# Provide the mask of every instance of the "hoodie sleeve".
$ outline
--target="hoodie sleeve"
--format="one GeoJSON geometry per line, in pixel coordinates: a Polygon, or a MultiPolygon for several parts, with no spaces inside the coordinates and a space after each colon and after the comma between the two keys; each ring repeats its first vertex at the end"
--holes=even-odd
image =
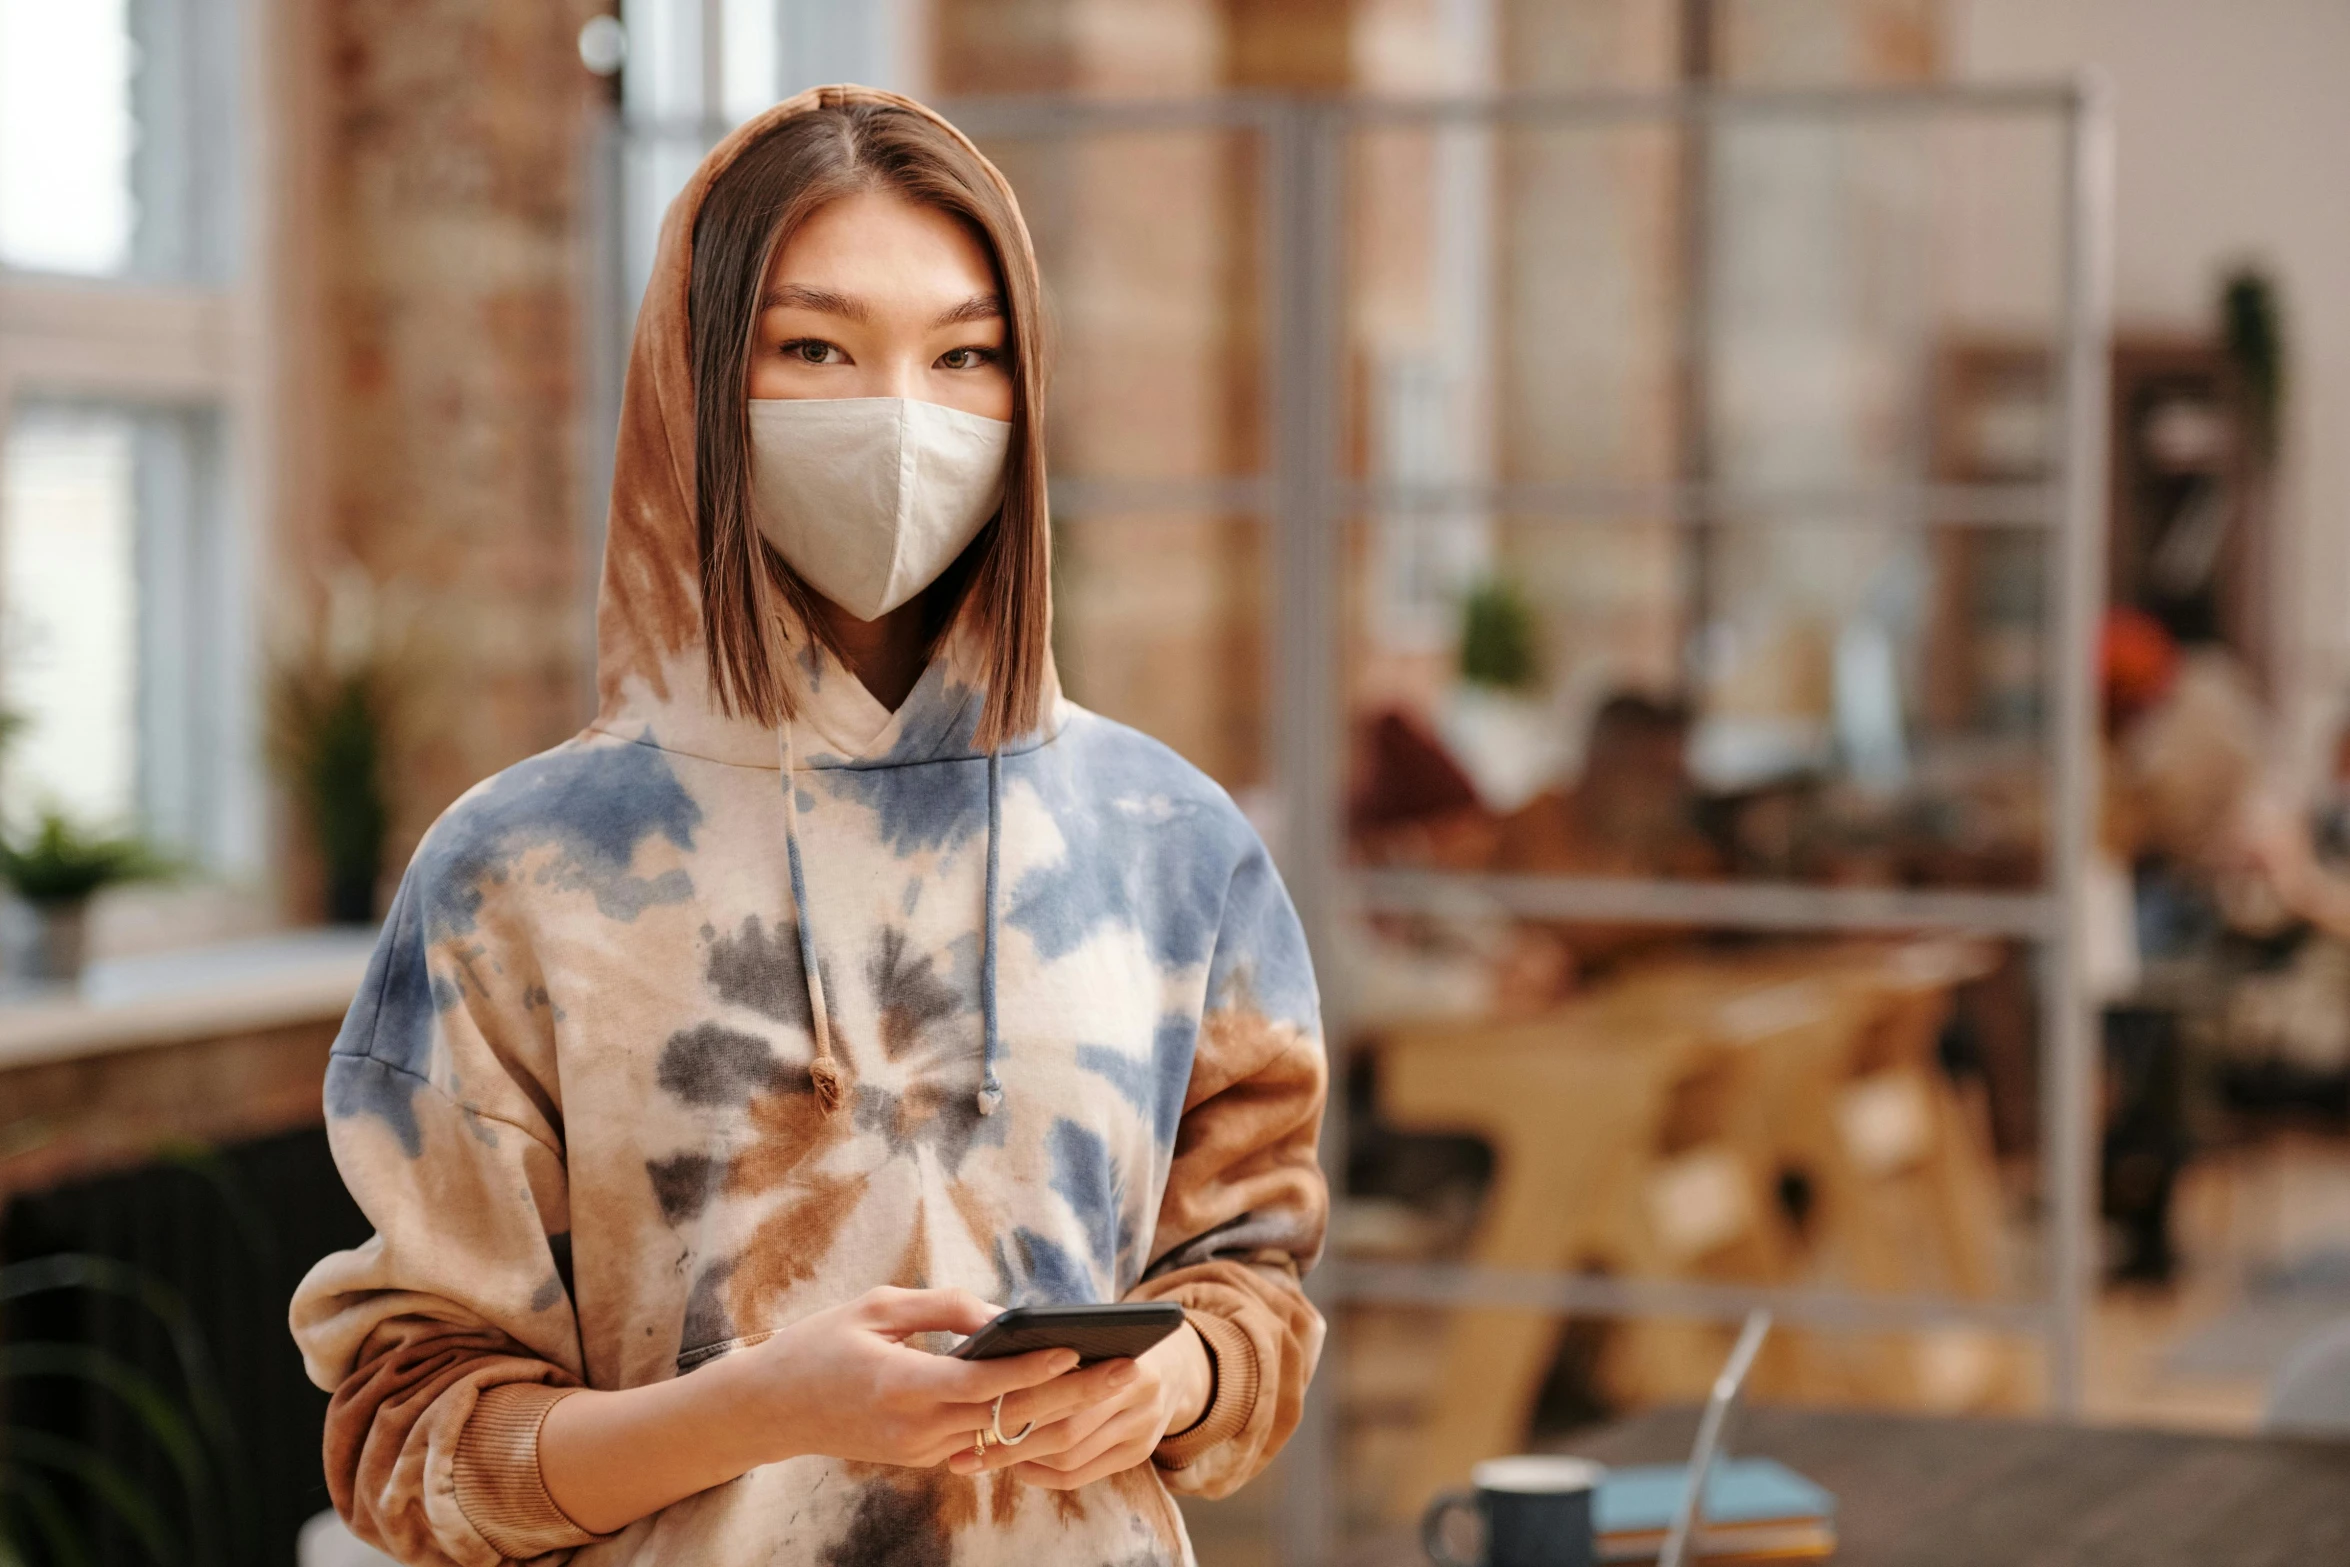
{"type": "Polygon", "coordinates": [[[536,1434],[549,1407],[582,1382],[582,1358],[570,1287],[567,1173],[553,1096],[551,1010],[525,941],[500,923],[494,900],[440,896],[431,839],[404,881],[360,991],[330,1055],[326,1081],[327,1128],[340,1173],[377,1233],[362,1247],[322,1259],[295,1292],[290,1321],[312,1380],[332,1393],[324,1434],[325,1471],[334,1505],[358,1536],[406,1562],[484,1567],[506,1559],[546,1558],[594,1539],[559,1512],[539,1477],[536,1434]]]}
{"type": "Polygon", "coordinates": [[[1301,1277],[1319,1256],[1329,1201],[1316,1153],[1327,1078],[1314,983],[1301,927],[1274,870],[1260,846],[1234,874],[1209,970],[1207,998],[1152,1249],[1153,1261],[1128,1298],[1182,1303],[1214,1362],[1214,1392],[1200,1421],[1163,1441],[1154,1458],[1172,1489],[1213,1498],[1228,1494],[1263,1470],[1296,1427],[1321,1346],[1324,1322],[1303,1291],[1301,1277]]]}

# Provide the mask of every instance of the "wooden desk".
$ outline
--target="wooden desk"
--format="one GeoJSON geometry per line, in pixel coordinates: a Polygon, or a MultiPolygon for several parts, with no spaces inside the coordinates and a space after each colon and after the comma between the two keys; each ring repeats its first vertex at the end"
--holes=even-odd
{"type": "MultiPolygon", "coordinates": [[[[2350,1443],[2198,1436],[2035,1423],[1758,1408],[1742,1411],[1729,1434],[1732,1452],[1776,1458],[1830,1489],[1839,1499],[1839,1567],[2291,1567],[2350,1562],[2350,1443]]],[[[1694,1412],[1670,1411],[1634,1417],[1567,1445],[1575,1453],[1620,1464],[1682,1460],[1693,1438],[1694,1412]]]]}

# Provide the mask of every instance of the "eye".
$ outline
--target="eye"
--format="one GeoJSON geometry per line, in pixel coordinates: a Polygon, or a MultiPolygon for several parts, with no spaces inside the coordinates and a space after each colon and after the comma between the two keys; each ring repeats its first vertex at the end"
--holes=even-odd
{"type": "Polygon", "coordinates": [[[937,367],[952,371],[977,369],[998,362],[1001,356],[997,350],[975,346],[965,346],[943,353],[936,362],[937,367]]]}
{"type": "Polygon", "coordinates": [[[778,350],[782,356],[807,365],[844,364],[849,362],[847,356],[834,345],[821,339],[804,338],[785,342],[778,350]]]}

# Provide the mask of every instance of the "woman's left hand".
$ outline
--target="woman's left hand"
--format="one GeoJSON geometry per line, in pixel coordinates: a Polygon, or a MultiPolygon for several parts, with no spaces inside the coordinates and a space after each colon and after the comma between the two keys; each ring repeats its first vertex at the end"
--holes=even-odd
{"type": "MultiPolygon", "coordinates": [[[[1015,1447],[988,1444],[984,1458],[969,1450],[953,1456],[948,1467],[965,1476],[1009,1468],[1021,1482],[1049,1489],[1071,1490],[1146,1462],[1167,1433],[1185,1430],[1203,1417],[1212,1391],[1213,1373],[1205,1346],[1189,1322],[1133,1361],[1110,1363],[1071,1375],[1102,1375],[1106,1395],[1034,1430],[1015,1447]]],[[[1004,1427],[1017,1433],[1020,1395],[1005,1399],[1004,1427]]]]}

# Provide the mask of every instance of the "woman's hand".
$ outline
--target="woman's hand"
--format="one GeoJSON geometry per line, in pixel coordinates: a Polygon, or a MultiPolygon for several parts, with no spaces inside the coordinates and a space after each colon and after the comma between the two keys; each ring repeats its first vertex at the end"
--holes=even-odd
{"type": "Polygon", "coordinates": [[[737,1416],[775,1433],[776,1449],[763,1462],[808,1454],[910,1467],[935,1467],[973,1444],[974,1431],[989,1425],[998,1395],[1037,1395],[1078,1364],[1077,1352],[1060,1348],[975,1363],[917,1349],[905,1341],[922,1332],[976,1333],[1000,1310],[962,1290],[907,1290],[884,1287],[799,1321],[726,1361],[737,1416]]]}
{"type": "Polygon", "coordinates": [[[1048,1489],[1071,1490],[1145,1462],[1167,1434],[1188,1428],[1205,1415],[1214,1375],[1205,1347],[1189,1322],[1136,1359],[1105,1362],[1004,1399],[1003,1428],[1015,1433],[1032,1418],[1037,1426],[1017,1447],[988,1446],[982,1459],[969,1442],[948,1461],[953,1472],[969,1476],[1009,1467],[1017,1480],[1048,1489]]]}
{"type": "MultiPolygon", "coordinates": [[[[759,1466],[810,1453],[911,1467],[933,1467],[972,1445],[974,1432],[990,1423],[997,1395],[1034,1396],[1077,1364],[1077,1353],[1063,1348],[977,1363],[918,1350],[905,1341],[922,1332],[975,1333],[998,1309],[963,1291],[880,1289],[792,1324],[772,1337],[686,1375],[626,1390],[574,1392],[549,1409],[539,1431],[539,1470],[552,1498],[565,1515],[589,1533],[606,1533],[759,1466]]],[[[1037,1407],[1076,1408],[1066,1395],[1037,1407]]]]}

